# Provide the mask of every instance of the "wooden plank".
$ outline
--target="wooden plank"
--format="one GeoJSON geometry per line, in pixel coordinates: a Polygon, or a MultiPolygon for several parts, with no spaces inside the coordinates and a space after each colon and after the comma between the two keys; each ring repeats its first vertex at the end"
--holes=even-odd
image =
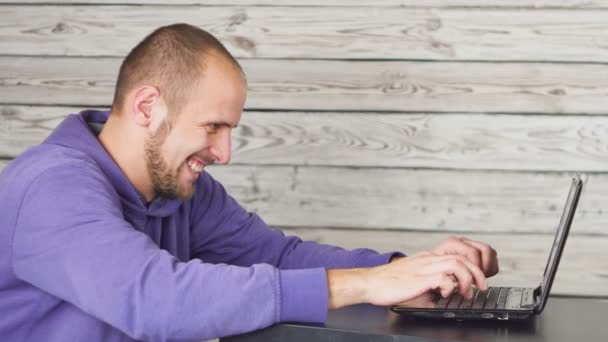
{"type": "Polygon", "coordinates": [[[383,167],[410,167],[509,170],[550,170],[608,171],[608,116],[585,117],[569,116],[545,116],[442,114],[411,115],[404,114],[288,113],[253,113],[246,113],[234,136],[234,162],[248,164],[282,164],[383,167]]]}
{"type": "MultiPolygon", "coordinates": [[[[540,283],[552,243],[553,236],[548,235],[484,234],[466,234],[467,237],[490,244],[498,251],[500,270],[499,274],[490,280],[490,286],[510,286],[535,287],[540,283]]],[[[604,248],[608,243],[608,237],[571,236],[568,240],[551,294],[587,296],[608,296],[608,259],[604,248]]],[[[375,249],[382,252],[401,251],[411,254],[426,249],[431,249],[450,235],[446,233],[396,232],[362,231],[319,229],[286,229],[285,234],[298,236],[304,239],[340,246],[349,249],[364,247],[375,249]]]]}
{"type": "MultiPolygon", "coordinates": [[[[307,110],[407,111],[412,112],[430,111],[437,112],[499,112],[608,114],[608,64],[480,63],[440,62],[408,62],[272,60],[242,60],[242,64],[248,75],[249,85],[248,108],[307,110]]],[[[115,80],[121,60],[117,58],[5,57],[0,57],[0,94],[0,103],[23,104],[54,104],[88,106],[107,106],[112,102],[115,80]]]]}
{"type": "MultiPolygon", "coordinates": [[[[553,0],[536,1],[522,0],[494,0],[490,1],[484,0],[385,0],[372,2],[365,0],[283,0],[279,2],[275,0],[179,0],[172,1],[166,0],[23,0],[18,3],[37,4],[116,4],[124,5],[128,4],[145,5],[155,4],[166,5],[211,5],[236,6],[240,5],[255,6],[308,6],[331,7],[335,6],[354,7],[447,7],[484,7],[497,8],[501,7],[534,8],[608,8],[608,1],[604,0],[591,1],[571,0],[561,0],[557,2],[553,0]]],[[[14,4],[16,0],[0,0],[0,4],[5,3],[14,4]]]]}
{"type": "Polygon", "coordinates": [[[70,113],[78,113],[80,109],[68,107],[28,107],[0,106],[0,158],[15,157],[30,147],[41,143],[60,122],[70,113]]]}
{"type": "MultiPolygon", "coordinates": [[[[233,164],[346,166],[353,167],[403,167],[488,170],[578,171],[608,172],[608,116],[566,116],[438,114],[312,113],[246,112],[233,135],[233,164]]],[[[79,107],[0,106],[0,157],[15,157],[29,147],[40,143],[67,114],[79,112],[79,107]]]]}
{"type": "MultiPolygon", "coordinates": [[[[299,226],[316,227],[406,229],[427,231],[552,233],[557,226],[571,180],[566,174],[553,174],[426,170],[394,169],[355,169],[345,168],[242,166],[233,165],[226,167],[213,167],[209,170],[249,210],[256,212],[270,224],[282,227],[295,227],[299,226]]],[[[589,189],[583,194],[572,229],[574,234],[607,234],[608,216],[605,211],[606,195],[608,191],[608,174],[594,174],[589,177],[589,189]]]]}
{"type": "MultiPolygon", "coordinates": [[[[574,234],[569,239],[555,283],[553,293],[558,294],[608,296],[608,264],[608,260],[605,256],[606,236],[583,236],[574,234]]],[[[491,280],[491,285],[496,286],[504,285],[513,286],[532,286],[539,282],[551,242],[551,235],[490,234],[470,233],[467,237],[488,243],[495,247],[499,253],[501,272],[491,280]]],[[[363,247],[375,249],[384,252],[398,250],[411,254],[422,250],[431,248],[450,234],[446,233],[428,232],[350,230],[297,228],[283,229],[287,235],[299,235],[302,239],[342,246],[349,249],[363,247]]],[[[6,165],[9,160],[0,160],[0,172],[6,165]]]]}
{"type": "MultiPolygon", "coordinates": [[[[323,227],[385,229],[411,229],[423,231],[548,233],[553,232],[559,220],[569,183],[568,175],[562,174],[517,173],[431,170],[367,169],[305,167],[282,167],[231,165],[210,167],[209,171],[226,186],[230,193],[249,210],[256,212],[269,224],[282,227],[323,227]]],[[[608,174],[592,174],[589,181],[589,188],[582,196],[573,227],[573,234],[608,234],[604,228],[608,223],[608,216],[605,209],[608,193],[608,174]]]]}
{"type": "Polygon", "coordinates": [[[585,61],[608,62],[608,24],[602,11],[548,9],[524,11],[517,9],[442,9],[387,7],[370,8],[366,7],[300,7],[294,11],[293,7],[255,6],[246,7],[222,6],[18,6],[0,6],[0,16],[3,22],[0,33],[3,38],[0,54],[19,55],[123,56],[139,41],[155,28],[174,22],[186,22],[201,26],[219,37],[237,57],[259,58],[402,59],[528,61],[585,61]]]}

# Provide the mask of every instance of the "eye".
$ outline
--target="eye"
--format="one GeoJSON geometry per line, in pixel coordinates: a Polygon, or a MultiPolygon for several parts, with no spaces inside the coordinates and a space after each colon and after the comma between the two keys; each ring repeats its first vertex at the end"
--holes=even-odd
{"type": "Polygon", "coordinates": [[[208,133],[214,133],[218,131],[222,126],[221,124],[217,123],[210,123],[206,125],[208,133]]]}

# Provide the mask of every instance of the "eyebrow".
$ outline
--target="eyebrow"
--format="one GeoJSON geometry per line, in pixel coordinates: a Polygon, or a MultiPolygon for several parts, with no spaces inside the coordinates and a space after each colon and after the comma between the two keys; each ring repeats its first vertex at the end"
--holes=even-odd
{"type": "Polygon", "coordinates": [[[202,123],[202,125],[208,125],[213,124],[218,125],[227,126],[231,128],[237,128],[238,126],[238,124],[234,125],[231,125],[230,123],[223,121],[217,121],[211,120],[213,121],[207,121],[202,123]]]}

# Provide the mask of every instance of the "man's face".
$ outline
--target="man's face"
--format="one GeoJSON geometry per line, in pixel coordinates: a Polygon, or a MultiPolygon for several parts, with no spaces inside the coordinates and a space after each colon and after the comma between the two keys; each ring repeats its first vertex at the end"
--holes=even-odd
{"type": "Polygon", "coordinates": [[[145,155],[148,171],[151,178],[155,196],[176,199],[190,199],[194,193],[196,181],[205,166],[215,163],[225,164],[230,161],[231,151],[231,130],[239,123],[246,96],[246,84],[239,71],[227,62],[214,57],[207,65],[202,79],[191,94],[190,98],[185,98],[181,111],[175,115],[172,123],[166,117],[145,142],[145,155]]]}

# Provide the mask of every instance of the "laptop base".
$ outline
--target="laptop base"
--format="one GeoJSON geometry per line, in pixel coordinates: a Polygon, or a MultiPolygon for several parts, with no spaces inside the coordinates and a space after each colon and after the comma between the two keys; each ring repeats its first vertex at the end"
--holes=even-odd
{"type": "Polygon", "coordinates": [[[538,288],[489,287],[488,291],[482,292],[475,288],[472,300],[466,299],[456,292],[450,296],[445,298],[437,296],[434,302],[435,307],[431,308],[426,308],[402,306],[392,306],[391,310],[400,314],[409,315],[415,317],[440,319],[463,320],[518,320],[527,319],[536,313],[538,288]]]}
{"type": "Polygon", "coordinates": [[[491,311],[479,310],[450,310],[430,309],[391,307],[391,310],[397,313],[413,317],[429,319],[454,320],[458,321],[463,320],[496,320],[501,321],[526,320],[535,315],[536,314],[534,310],[519,310],[515,311],[501,310],[503,311],[495,310],[491,311]]]}

